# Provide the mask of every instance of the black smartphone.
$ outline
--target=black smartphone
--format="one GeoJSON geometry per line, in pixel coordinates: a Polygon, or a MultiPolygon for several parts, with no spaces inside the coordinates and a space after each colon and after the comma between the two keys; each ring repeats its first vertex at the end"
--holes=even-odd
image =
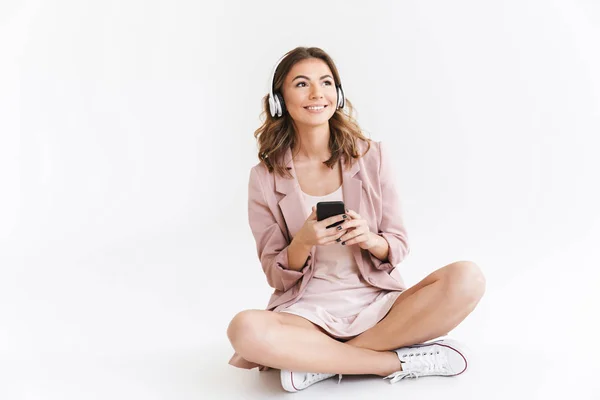
{"type": "MultiPolygon", "coordinates": [[[[318,202],[316,206],[317,206],[317,220],[320,221],[328,218],[332,216],[343,214],[345,213],[345,206],[343,201],[327,201],[323,202],[318,202]]],[[[334,227],[341,224],[344,220],[333,223],[325,228],[334,227]]]]}

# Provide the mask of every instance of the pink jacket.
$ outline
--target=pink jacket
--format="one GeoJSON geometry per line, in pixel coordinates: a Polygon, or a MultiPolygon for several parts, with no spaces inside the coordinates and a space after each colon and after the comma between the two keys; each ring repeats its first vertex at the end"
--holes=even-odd
{"type": "MultiPolygon", "coordinates": [[[[287,149],[284,160],[294,179],[286,179],[268,171],[261,162],[251,169],[249,182],[248,203],[249,223],[256,242],[258,256],[269,285],[274,288],[266,309],[271,311],[280,304],[291,305],[300,298],[314,273],[312,262],[315,258],[315,246],[311,250],[306,263],[301,271],[288,270],[287,248],[294,236],[301,228],[309,215],[305,211],[302,194],[293,165],[291,150],[287,149]]],[[[342,162],[343,170],[342,192],[346,208],[356,211],[368,222],[370,230],[385,238],[389,244],[388,261],[381,261],[355,244],[351,246],[361,274],[371,285],[388,290],[406,290],[403,279],[395,267],[404,259],[409,252],[406,231],[403,224],[400,201],[395,185],[391,156],[381,142],[371,141],[371,147],[367,154],[355,161],[349,171],[342,162]]],[[[236,352],[230,361],[231,365],[244,368],[264,367],[243,359],[236,352]]],[[[363,153],[367,147],[366,143],[358,140],[359,153],[363,153]]]]}

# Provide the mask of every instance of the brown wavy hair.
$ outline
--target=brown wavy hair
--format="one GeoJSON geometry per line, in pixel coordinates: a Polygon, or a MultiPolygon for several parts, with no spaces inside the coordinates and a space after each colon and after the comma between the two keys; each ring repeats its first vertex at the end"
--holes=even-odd
{"type": "MultiPolygon", "coordinates": [[[[283,163],[283,156],[288,148],[294,148],[297,142],[296,131],[291,116],[286,110],[282,116],[278,118],[272,117],[269,110],[268,94],[263,97],[263,113],[266,118],[261,126],[254,132],[254,136],[257,140],[259,149],[258,158],[268,168],[269,172],[275,172],[283,177],[292,178],[291,174],[283,163]]],[[[351,167],[354,159],[358,159],[368,152],[370,148],[370,139],[364,136],[354,116],[354,109],[351,102],[345,97],[345,108],[337,109],[329,121],[330,134],[329,147],[332,156],[324,162],[331,170],[343,155],[347,170],[351,167]],[[367,144],[367,150],[362,154],[358,154],[357,140],[364,140],[367,144]]],[[[336,67],[331,57],[322,49],[315,47],[297,47],[287,53],[277,68],[274,77],[273,92],[280,92],[286,76],[295,63],[305,59],[314,58],[323,60],[329,67],[332,72],[336,86],[342,84],[336,67]]]]}

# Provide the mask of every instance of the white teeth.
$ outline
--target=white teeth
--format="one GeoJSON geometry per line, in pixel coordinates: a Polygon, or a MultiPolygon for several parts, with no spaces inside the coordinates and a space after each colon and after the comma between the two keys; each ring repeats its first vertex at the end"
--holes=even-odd
{"type": "Polygon", "coordinates": [[[314,110],[320,110],[324,108],[324,106],[319,106],[317,107],[306,107],[307,109],[314,110]]]}

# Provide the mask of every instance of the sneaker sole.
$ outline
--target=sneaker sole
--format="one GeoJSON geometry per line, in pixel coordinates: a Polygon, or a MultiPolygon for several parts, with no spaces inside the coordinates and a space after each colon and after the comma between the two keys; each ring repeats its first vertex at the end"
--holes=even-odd
{"type": "Polygon", "coordinates": [[[293,376],[292,371],[285,370],[281,370],[280,372],[281,384],[284,390],[288,392],[296,392],[299,390],[294,386],[293,381],[293,376]]]}

